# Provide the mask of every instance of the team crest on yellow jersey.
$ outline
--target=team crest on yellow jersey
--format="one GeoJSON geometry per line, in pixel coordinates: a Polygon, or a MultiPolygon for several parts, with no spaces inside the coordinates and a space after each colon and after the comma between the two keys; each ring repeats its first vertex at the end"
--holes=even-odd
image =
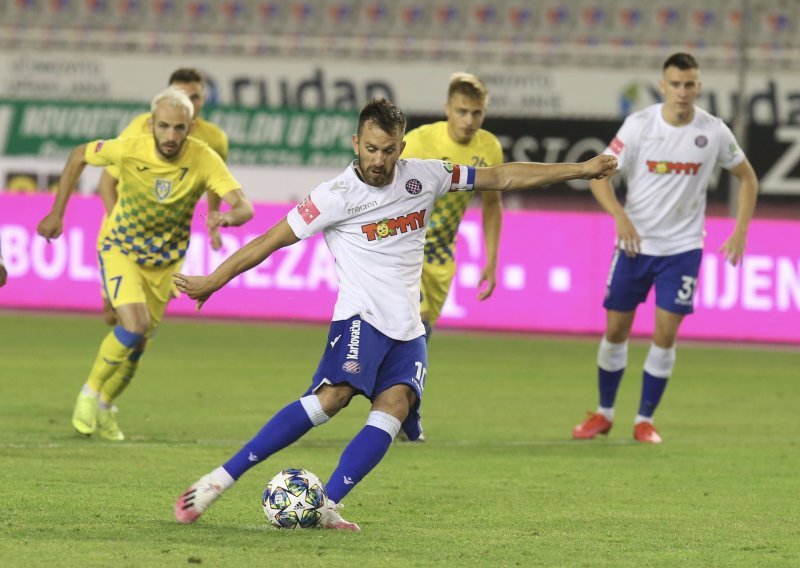
{"type": "Polygon", "coordinates": [[[172,189],[172,181],[170,180],[158,178],[155,182],[155,186],[154,188],[156,197],[162,201],[167,198],[170,194],[172,189]]]}

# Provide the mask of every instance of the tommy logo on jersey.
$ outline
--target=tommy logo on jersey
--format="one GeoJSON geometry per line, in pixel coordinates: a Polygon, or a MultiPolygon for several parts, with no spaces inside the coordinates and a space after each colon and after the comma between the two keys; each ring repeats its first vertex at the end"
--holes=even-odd
{"type": "Polygon", "coordinates": [[[676,162],[662,161],[646,160],[649,172],[661,175],[664,174],[674,174],[697,175],[702,164],[703,163],[683,162],[676,162]]]}
{"type": "Polygon", "coordinates": [[[170,195],[172,188],[172,181],[165,179],[157,178],[155,181],[154,191],[157,198],[161,201],[165,199],[170,195]]]}
{"type": "Polygon", "coordinates": [[[309,195],[297,206],[297,210],[301,217],[307,225],[309,224],[321,214],[309,195]]]}
{"type": "Polygon", "coordinates": [[[395,236],[397,232],[404,233],[424,228],[424,219],[426,211],[425,209],[397,217],[392,219],[384,219],[379,222],[366,224],[361,226],[362,233],[366,235],[368,241],[381,240],[391,236],[395,236]]]}

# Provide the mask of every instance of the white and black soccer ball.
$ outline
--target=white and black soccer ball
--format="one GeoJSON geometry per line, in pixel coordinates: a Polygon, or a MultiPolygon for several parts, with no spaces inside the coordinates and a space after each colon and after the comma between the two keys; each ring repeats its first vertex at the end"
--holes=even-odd
{"type": "Polygon", "coordinates": [[[265,514],[270,523],[277,528],[295,529],[300,528],[313,528],[319,525],[322,515],[322,509],[326,506],[327,496],[323,483],[315,474],[303,469],[287,469],[280,472],[269,481],[263,494],[262,505],[265,514]]]}

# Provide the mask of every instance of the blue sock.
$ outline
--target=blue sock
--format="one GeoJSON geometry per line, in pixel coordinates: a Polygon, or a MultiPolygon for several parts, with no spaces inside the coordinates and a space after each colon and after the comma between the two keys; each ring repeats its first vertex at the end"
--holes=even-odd
{"type": "Polygon", "coordinates": [[[312,428],[313,424],[301,402],[298,400],[286,406],[276,414],[264,425],[257,435],[244,445],[223,467],[234,479],[238,479],[241,475],[252,467],[263,461],[273,454],[291,444],[300,438],[312,428]]]}
{"type": "Polygon", "coordinates": [[[667,384],[667,378],[662,378],[656,377],[643,370],[643,378],[641,399],[638,414],[645,417],[651,418],[656,410],[667,384]]]}
{"type": "Polygon", "coordinates": [[[338,503],[379,463],[386,453],[392,442],[392,436],[385,431],[374,426],[366,425],[353,439],[345,449],[341,456],[339,464],[326,485],[328,497],[338,503]]]}
{"type": "Polygon", "coordinates": [[[598,384],[600,396],[600,406],[604,408],[614,408],[616,395],[624,372],[624,368],[617,371],[606,371],[598,366],[598,384]]]}

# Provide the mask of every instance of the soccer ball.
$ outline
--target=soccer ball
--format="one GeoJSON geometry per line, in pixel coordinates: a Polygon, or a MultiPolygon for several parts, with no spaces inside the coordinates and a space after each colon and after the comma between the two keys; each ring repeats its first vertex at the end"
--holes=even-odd
{"type": "Polygon", "coordinates": [[[262,507],[267,518],[272,525],[278,528],[294,529],[299,528],[315,528],[319,523],[322,516],[322,508],[326,505],[327,497],[323,483],[316,475],[303,469],[287,469],[280,472],[271,479],[267,485],[262,498],[262,507]]]}

